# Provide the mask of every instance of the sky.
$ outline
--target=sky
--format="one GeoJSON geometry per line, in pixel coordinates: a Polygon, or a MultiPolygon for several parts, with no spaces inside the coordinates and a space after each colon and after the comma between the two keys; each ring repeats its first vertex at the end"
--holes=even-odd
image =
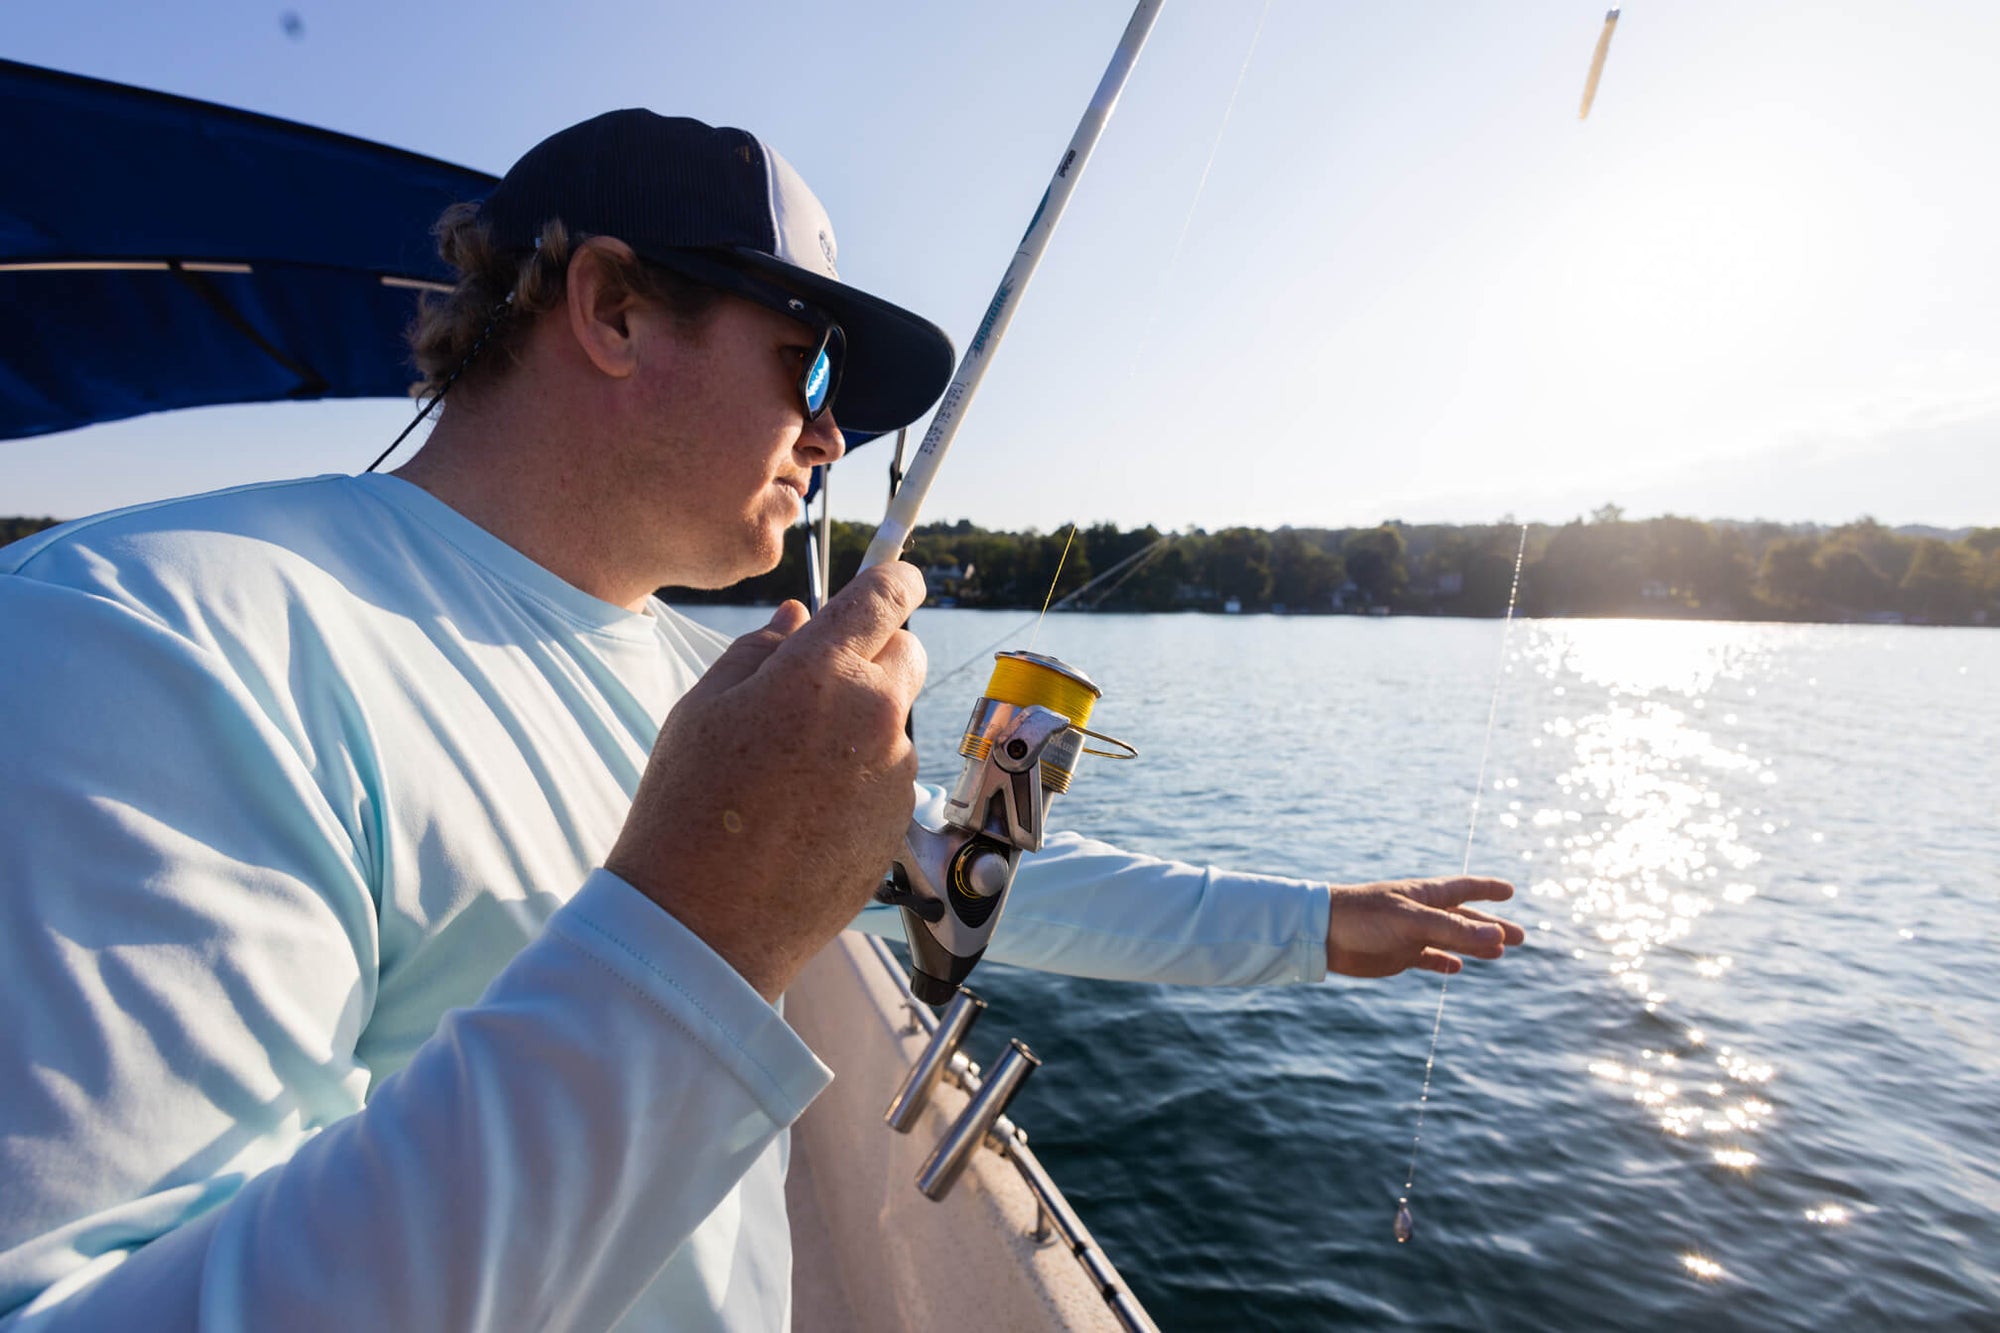
{"type": "MultiPolygon", "coordinates": [[[[1052,531],[1071,521],[1187,527],[1566,520],[1613,501],[1634,516],[2000,525],[2000,175],[1991,165],[2000,125],[2000,6],[1945,0],[1642,0],[1625,6],[1590,119],[1578,122],[1578,97],[1604,14],[1599,0],[1448,0],[1422,5],[1295,0],[1170,0],[933,487],[925,518],[1052,531]]],[[[928,315],[965,345],[1130,15],[1124,0],[675,2],[440,3],[69,0],[9,9],[5,56],[296,119],[497,172],[548,132],[614,106],[638,105],[753,129],[796,165],[834,217],[844,279],[928,315]]],[[[65,516],[262,478],[359,469],[405,424],[409,405],[388,401],[217,407],[0,444],[0,512],[65,516]]],[[[878,442],[838,465],[830,489],[837,518],[879,519],[888,449],[878,442]]]]}

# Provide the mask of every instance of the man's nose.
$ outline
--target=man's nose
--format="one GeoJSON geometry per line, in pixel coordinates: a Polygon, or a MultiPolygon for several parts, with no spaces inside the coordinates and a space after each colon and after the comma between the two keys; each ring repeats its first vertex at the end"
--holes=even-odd
{"type": "Polygon", "coordinates": [[[832,463],[842,457],[845,451],[845,440],[830,407],[815,420],[808,423],[800,438],[799,448],[815,466],[832,463]]]}

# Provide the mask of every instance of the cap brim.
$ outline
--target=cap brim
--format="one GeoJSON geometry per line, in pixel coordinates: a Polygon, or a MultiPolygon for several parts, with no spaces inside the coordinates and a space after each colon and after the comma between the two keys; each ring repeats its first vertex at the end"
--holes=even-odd
{"type": "Polygon", "coordinates": [[[846,339],[846,356],[832,414],[844,431],[873,435],[893,431],[920,418],[937,400],[950,381],[956,362],[954,346],[945,331],[918,315],[859,290],[752,249],[739,248],[730,252],[738,261],[826,310],[840,324],[846,339]]]}

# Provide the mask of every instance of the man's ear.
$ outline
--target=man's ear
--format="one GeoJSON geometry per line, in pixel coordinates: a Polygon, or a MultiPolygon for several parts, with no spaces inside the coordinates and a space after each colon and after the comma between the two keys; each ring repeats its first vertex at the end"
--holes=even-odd
{"type": "Polygon", "coordinates": [[[592,237],[581,244],[573,254],[566,277],[566,303],[569,328],[583,353],[601,373],[621,380],[636,372],[638,361],[632,318],[640,300],[614,270],[616,261],[634,262],[630,248],[615,238],[592,237]]]}

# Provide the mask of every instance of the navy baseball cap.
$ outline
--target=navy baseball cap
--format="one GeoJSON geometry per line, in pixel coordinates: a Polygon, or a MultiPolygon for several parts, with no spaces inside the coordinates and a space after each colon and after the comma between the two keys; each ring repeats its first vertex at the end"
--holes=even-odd
{"type": "Polygon", "coordinates": [[[609,112],[560,131],[526,152],[479,207],[494,244],[504,248],[531,248],[548,220],[559,218],[573,232],[618,238],[640,255],[671,266],[678,252],[695,251],[751,273],[823,309],[841,325],[847,346],[834,416],[856,435],[889,432],[916,420],[936,401],[950,379],[956,358],[949,336],[923,317],[842,283],[837,276],[835,235],[825,210],[790,164],[753,134],[636,108],[609,112]]]}

